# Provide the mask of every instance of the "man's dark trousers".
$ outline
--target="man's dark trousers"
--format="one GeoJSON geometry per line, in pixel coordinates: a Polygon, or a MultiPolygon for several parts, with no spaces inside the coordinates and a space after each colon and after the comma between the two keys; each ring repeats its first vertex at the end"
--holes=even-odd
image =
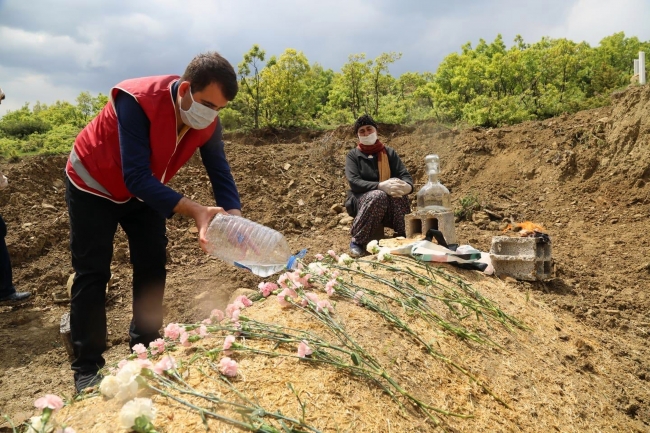
{"type": "Polygon", "coordinates": [[[0,298],[6,297],[12,295],[15,291],[12,279],[12,270],[10,258],[5,239],[7,232],[7,228],[5,222],[0,215],[0,298]]]}
{"type": "Polygon", "coordinates": [[[107,327],[105,306],[106,298],[106,287],[111,275],[110,267],[113,253],[113,243],[118,224],[122,227],[128,238],[131,263],[133,267],[133,313],[130,329],[130,347],[141,342],[146,346],[152,341],[160,337],[159,331],[162,325],[163,313],[162,305],[166,274],[166,249],[167,243],[165,217],[135,197],[125,203],[120,204],[78,189],[67,179],[66,200],[70,217],[72,264],[76,274],[72,285],[70,318],[71,334],[74,351],[72,366],[76,377],[81,374],[95,373],[106,364],[101,354],[106,350],[107,327]]]}

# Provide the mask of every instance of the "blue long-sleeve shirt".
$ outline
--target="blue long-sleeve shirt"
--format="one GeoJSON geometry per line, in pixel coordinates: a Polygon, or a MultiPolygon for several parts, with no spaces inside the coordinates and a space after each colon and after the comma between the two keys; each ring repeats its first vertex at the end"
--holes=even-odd
{"type": "MultiPolygon", "coordinates": [[[[117,115],[123,176],[127,188],[131,193],[168,218],[173,216],[173,209],[183,196],[154,177],[150,168],[150,157],[151,153],[149,136],[150,122],[144,111],[135,98],[127,93],[120,91],[115,98],[115,110],[117,115]]],[[[220,121],[214,133],[200,149],[200,154],[213,188],[215,200],[218,206],[222,207],[226,210],[241,209],[240,197],[225,154],[220,121]]],[[[172,96],[175,101],[178,91],[178,81],[172,85],[172,96]]]]}

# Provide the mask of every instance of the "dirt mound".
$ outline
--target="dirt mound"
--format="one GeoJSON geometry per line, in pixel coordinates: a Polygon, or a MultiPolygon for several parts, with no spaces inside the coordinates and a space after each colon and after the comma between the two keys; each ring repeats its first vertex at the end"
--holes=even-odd
{"type": "MultiPolygon", "coordinates": [[[[577,371],[587,381],[602,381],[616,413],[641,423],[647,431],[650,417],[650,350],[646,347],[650,331],[650,239],[646,227],[649,214],[650,140],[650,88],[639,87],[614,95],[612,106],[498,129],[453,130],[427,121],[411,127],[380,126],[380,138],[398,151],[417,183],[416,190],[427,180],[422,166],[425,154],[439,153],[442,166],[441,180],[451,191],[456,210],[473,194],[490,213],[477,212],[471,221],[459,221],[456,228],[459,240],[485,251],[507,222],[531,220],[544,226],[552,238],[556,278],[546,283],[508,282],[508,286],[541,303],[556,320],[570,324],[559,328],[586,327],[580,338],[594,348],[589,369],[578,355],[563,360],[565,368],[577,371]],[[599,359],[608,359],[615,367],[599,368],[599,359]]],[[[64,157],[38,158],[5,165],[11,188],[0,196],[9,231],[7,240],[14,265],[16,287],[37,293],[32,301],[20,307],[0,306],[0,336],[7,346],[0,354],[1,377],[0,406],[18,422],[32,415],[32,400],[47,391],[70,396],[73,390],[68,361],[58,337],[58,321],[68,307],[53,297],[62,294],[71,271],[68,244],[68,222],[64,199],[64,157]]],[[[347,187],[343,172],[345,153],[356,144],[349,126],[330,131],[301,132],[285,135],[268,131],[256,136],[230,135],[226,146],[247,217],[283,231],[293,249],[310,248],[311,253],[346,249],[349,239],[342,205],[347,187]]],[[[170,257],[168,287],[166,293],[166,322],[194,322],[206,317],[211,308],[223,307],[236,288],[255,288],[261,279],[204,256],[198,249],[192,221],[177,216],[169,221],[170,257]]],[[[112,268],[115,276],[107,304],[110,348],[106,359],[116,361],[127,355],[131,279],[127,241],[121,230],[117,237],[112,268]]],[[[208,179],[197,156],[173,179],[172,186],[189,197],[206,204],[212,201],[208,179]]]]}
{"type": "MultiPolygon", "coordinates": [[[[575,320],[558,320],[544,304],[531,300],[516,289],[490,277],[446,268],[428,272],[413,261],[396,260],[385,267],[371,259],[352,267],[337,266],[329,271],[340,272],[333,296],[325,296],[324,289],[329,277],[313,278],[313,286],[304,290],[334,303],[331,313],[318,312],[315,306],[281,308],[275,296],[242,310],[237,323],[227,320],[207,325],[210,335],[187,348],[177,346],[172,355],[179,366],[169,383],[164,377],[149,377],[146,382],[166,392],[163,396],[144,387],[139,395],[152,398],[159,412],[154,423],[169,432],[193,431],[209,427],[216,431],[240,431],[212,414],[254,426],[273,425],[281,431],[273,413],[304,423],[298,431],[334,432],[348,426],[356,432],[406,432],[429,431],[438,425],[447,431],[511,431],[590,430],[641,431],[644,425],[617,411],[609,397],[614,384],[609,379],[584,377],[616,369],[614,361],[597,359],[601,349],[575,320]],[[229,334],[238,336],[228,356],[238,362],[237,376],[225,384],[218,371],[224,339],[229,334]],[[309,358],[298,354],[297,348],[302,340],[314,351],[309,358]],[[202,422],[197,407],[204,411],[206,422],[202,422]],[[481,286],[480,296],[474,292],[474,286],[481,286]]],[[[83,431],[110,431],[117,421],[120,404],[98,396],[72,405],[56,417],[83,431]]]]}

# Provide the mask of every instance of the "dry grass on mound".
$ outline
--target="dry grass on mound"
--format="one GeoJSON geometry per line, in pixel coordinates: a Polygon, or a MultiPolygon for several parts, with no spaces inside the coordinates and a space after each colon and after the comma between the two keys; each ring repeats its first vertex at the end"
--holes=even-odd
{"type": "MultiPolygon", "coordinates": [[[[390,264],[371,263],[374,257],[341,267],[335,294],[328,299],[334,304],[334,314],[317,312],[314,304],[281,308],[275,295],[255,303],[240,314],[241,333],[231,357],[239,363],[238,375],[229,381],[219,374],[218,365],[225,336],[236,330],[228,320],[211,327],[212,334],[187,348],[180,347],[173,354],[180,367],[171,376],[147,378],[148,385],[163,391],[140,390],[141,395],[151,397],[158,412],[154,422],[160,432],[228,431],[419,432],[438,429],[446,431],[635,431],[633,423],[614,409],[609,394],[613,386],[598,375],[613,365],[598,357],[598,349],[576,323],[560,323],[545,306],[498,280],[470,271],[460,271],[446,266],[426,268],[413,261],[398,258],[390,264]],[[297,357],[298,342],[304,339],[314,351],[310,359],[297,357]],[[224,417],[249,425],[243,428],[215,418],[224,417]],[[357,305],[353,297],[360,290],[364,293],[357,305]]],[[[117,415],[122,404],[96,396],[69,405],[56,415],[79,432],[119,432],[117,415]]],[[[322,300],[327,276],[316,277],[314,290],[322,300]]]]}

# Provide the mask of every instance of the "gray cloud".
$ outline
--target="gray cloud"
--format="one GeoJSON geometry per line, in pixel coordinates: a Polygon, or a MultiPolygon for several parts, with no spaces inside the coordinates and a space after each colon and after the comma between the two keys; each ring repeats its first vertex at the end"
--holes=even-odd
{"type": "Polygon", "coordinates": [[[278,0],[271,2],[252,0],[141,0],[134,2],[123,0],[89,2],[85,0],[0,0],[0,85],[8,95],[0,108],[0,115],[27,102],[39,101],[50,103],[58,99],[71,100],[83,90],[107,93],[111,86],[126,78],[180,72],[195,54],[210,49],[219,51],[236,65],[251,46],[257,42],[270,55],[278,55],[290,47],[303,51],[309,60],[338,71],[347,60],[349,54],[364,52],[369,59],[389,51],[403,52],[403,58],[390,68],[395,76],[407,71],[434,71],[445,55],[458,50],[466,42],[477,43],[480,37],[491,42],[500,32],[508,45],[518,33],[528,42],[535,42],[545,35],[586,41],[595,46],[601,38],[620,30],[644,40],[650,39],[650,31],[645,24],[650,20],[650,6],[643,0],[619,0],[614,7],[598,0],[550,0],[543,2],[528,0],[467,0],[463,2],[432,0],[332,0],[317,2],[298,0],[278,0]]]}

